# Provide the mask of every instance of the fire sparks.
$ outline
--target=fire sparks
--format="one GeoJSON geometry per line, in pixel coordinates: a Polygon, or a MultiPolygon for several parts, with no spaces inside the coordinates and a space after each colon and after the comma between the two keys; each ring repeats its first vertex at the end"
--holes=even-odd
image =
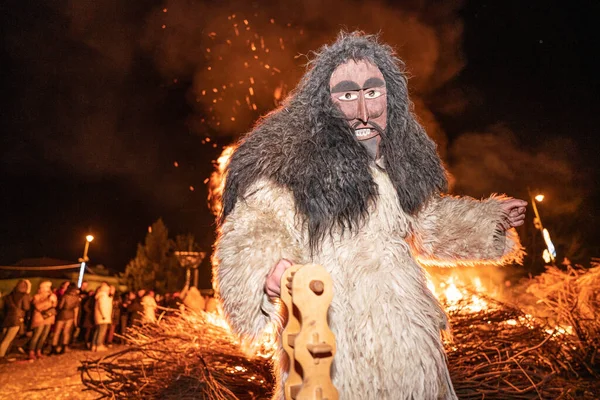
{"type": "Polygon", "coordinates": [[[281,34],[295,34],[295,28],[290,24],[274,26],[274,19],[260,13],[249,15],[229,15],[211,25],[208,35],[209,40],[202,48],[202,60],[192,83],[193,107],[197,108],[197,114],[204,114],[208,108],[211,115],[202,122],[207,129],[215,129],[221,132],[233,132],[238,133],[247,127],[262,113],[269,111],[273,105],[278,106],[284,98],[287,91],[287,79],[282,79],[281,72],[289,69],[284,64],[294,62],[285,51],[284,40],[289,40],[281,34]],[[252,102],[246,102],[247,108],[239,106],[244,104],[244,99],[248,94],[257,99],[252,102]],[[273,87],[281,87],[277,95],[273,96],[273,87]],[[235,76],[231,77],[232,65],[241,67],[235,69],[235,76]],[[214,90],[218,87],[228,88],[228,91],[214,90]]]}

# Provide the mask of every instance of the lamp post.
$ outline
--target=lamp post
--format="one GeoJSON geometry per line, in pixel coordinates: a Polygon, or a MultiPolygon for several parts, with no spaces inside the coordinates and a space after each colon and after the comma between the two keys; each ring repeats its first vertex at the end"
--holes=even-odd
{"type": "Polygon", "coordinates": [[[81,288],[82,283],[86,264],[89,260],[88,256],[87,256],[89,248],[89,244],[95,239],[92,235],[87,235],[85,244],[84,248],[83,257],[78,259],[81,263],[78,281],[78,288],[81,288]]]}
{"type": "Polygon", "coordinates": [[[546,248],[543,255],[544,259],[547,263],[552,262],[554,265],[556,255],[556,251],[554,246],[550,238],[550,235],[547,229],[544,228],[537,208],[536,201],[541,203],[544,199],[544,194],[539,194],[534,197],[530,192],[531,201],[535,216],[533,221],[536,228],[540,230],[546,244],[546,248]]]}

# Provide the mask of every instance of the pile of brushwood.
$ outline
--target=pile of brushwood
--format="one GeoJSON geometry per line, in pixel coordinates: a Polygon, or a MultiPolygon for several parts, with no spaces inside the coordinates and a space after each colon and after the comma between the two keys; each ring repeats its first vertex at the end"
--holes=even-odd
{"type": "Polygon", "coordinates": [[[125,337],[127,348],[99,359],[83,361],[80,368],[82,381],[86,387],[99,393],[101,398],[134,399],[162,399],[253,400],[269,398],[274,384],[269,361],[261,357],[248,357],[240,344],[227,329],[214,323],[213,314],[185,312],[162,318],[157,324],[147,324],[131,328],[125,337]]]}
{"type": "MultiPolygon", "coordinates": [[[[566,271],[550,266],[545,273],[527,282],[522,288],[525,296],[518,299],[518,307],[487,298],[488,308],[479,312],[454,311],[450,313],[453,337],[447,341],[448,362],[454,386],[459,399],[597,399],[600,395],[600,366],[598,351],[600,344],[600,320],[598,316],[600,293],[600,264],[590,268],[570,267],[566,271]]],[[[84,362],[81,368],[82,380],[87,387],[108,398],[181,399],[268,399],[274,383],[267,359],[260,357],[248,358],[227,329],[213,324],[204,314],[183,313],[162,319],[159,323],[134,328],[126,338],[130,346],[125,350],[100,359],[84,362]]]]}
{"type": "Polygon", "coordinates": [[[448,358],[453,383],[459,399],[600,399],[600,361],[598,351],[600,343],[600,265],[593,263],[592,268],[570,267],[563,269],[548,267],[545,273],[524,282],[516,288],[513,306],[487,298],[488,308],[479,312],[461,312],[460,307],[449,315],[452,323],[453,339],[447,343],[448,358]]]}

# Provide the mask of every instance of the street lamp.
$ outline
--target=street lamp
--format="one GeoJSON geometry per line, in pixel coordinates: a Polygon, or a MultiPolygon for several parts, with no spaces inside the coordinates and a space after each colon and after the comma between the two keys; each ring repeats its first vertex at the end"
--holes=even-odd
{"type": "Polygon", "coordinates": [[[78,259],[81,263],[78,281],[78,288],[81,288],[82,283],[86,264],[89,260],[88,256],[87,256],[89,248],[89,244],[95,239],[92,235],[87,235],[85,244],[84,248],[83,257],[78,259]]]}
{"type": "Polygon", "coordinates": [[[530,194],[532,201],[532,206],[535,214],[534,221],[534,226],[541,231],[543,237],[546,244],[546,248],[543,255],[544,260],[548,263],[554,263],[556,255],[556,251],[554,246],[550,238],[550,235],[547,229],[544,228],[537,208],[536,201],[541,203],[544,199],[544,194],[539,194],[534,197],[530,194]]]}

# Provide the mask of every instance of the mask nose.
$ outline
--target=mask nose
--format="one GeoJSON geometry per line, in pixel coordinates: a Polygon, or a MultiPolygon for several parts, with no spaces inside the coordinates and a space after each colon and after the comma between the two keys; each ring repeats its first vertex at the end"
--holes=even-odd
{"type": "Polygon", "coordinates": [[[361,90],[359,94],[358,102],[357,119],[364,123],[365,124],[368,122],[369,118],[368,110],[366,104],[363,91],[361,90]]]}

